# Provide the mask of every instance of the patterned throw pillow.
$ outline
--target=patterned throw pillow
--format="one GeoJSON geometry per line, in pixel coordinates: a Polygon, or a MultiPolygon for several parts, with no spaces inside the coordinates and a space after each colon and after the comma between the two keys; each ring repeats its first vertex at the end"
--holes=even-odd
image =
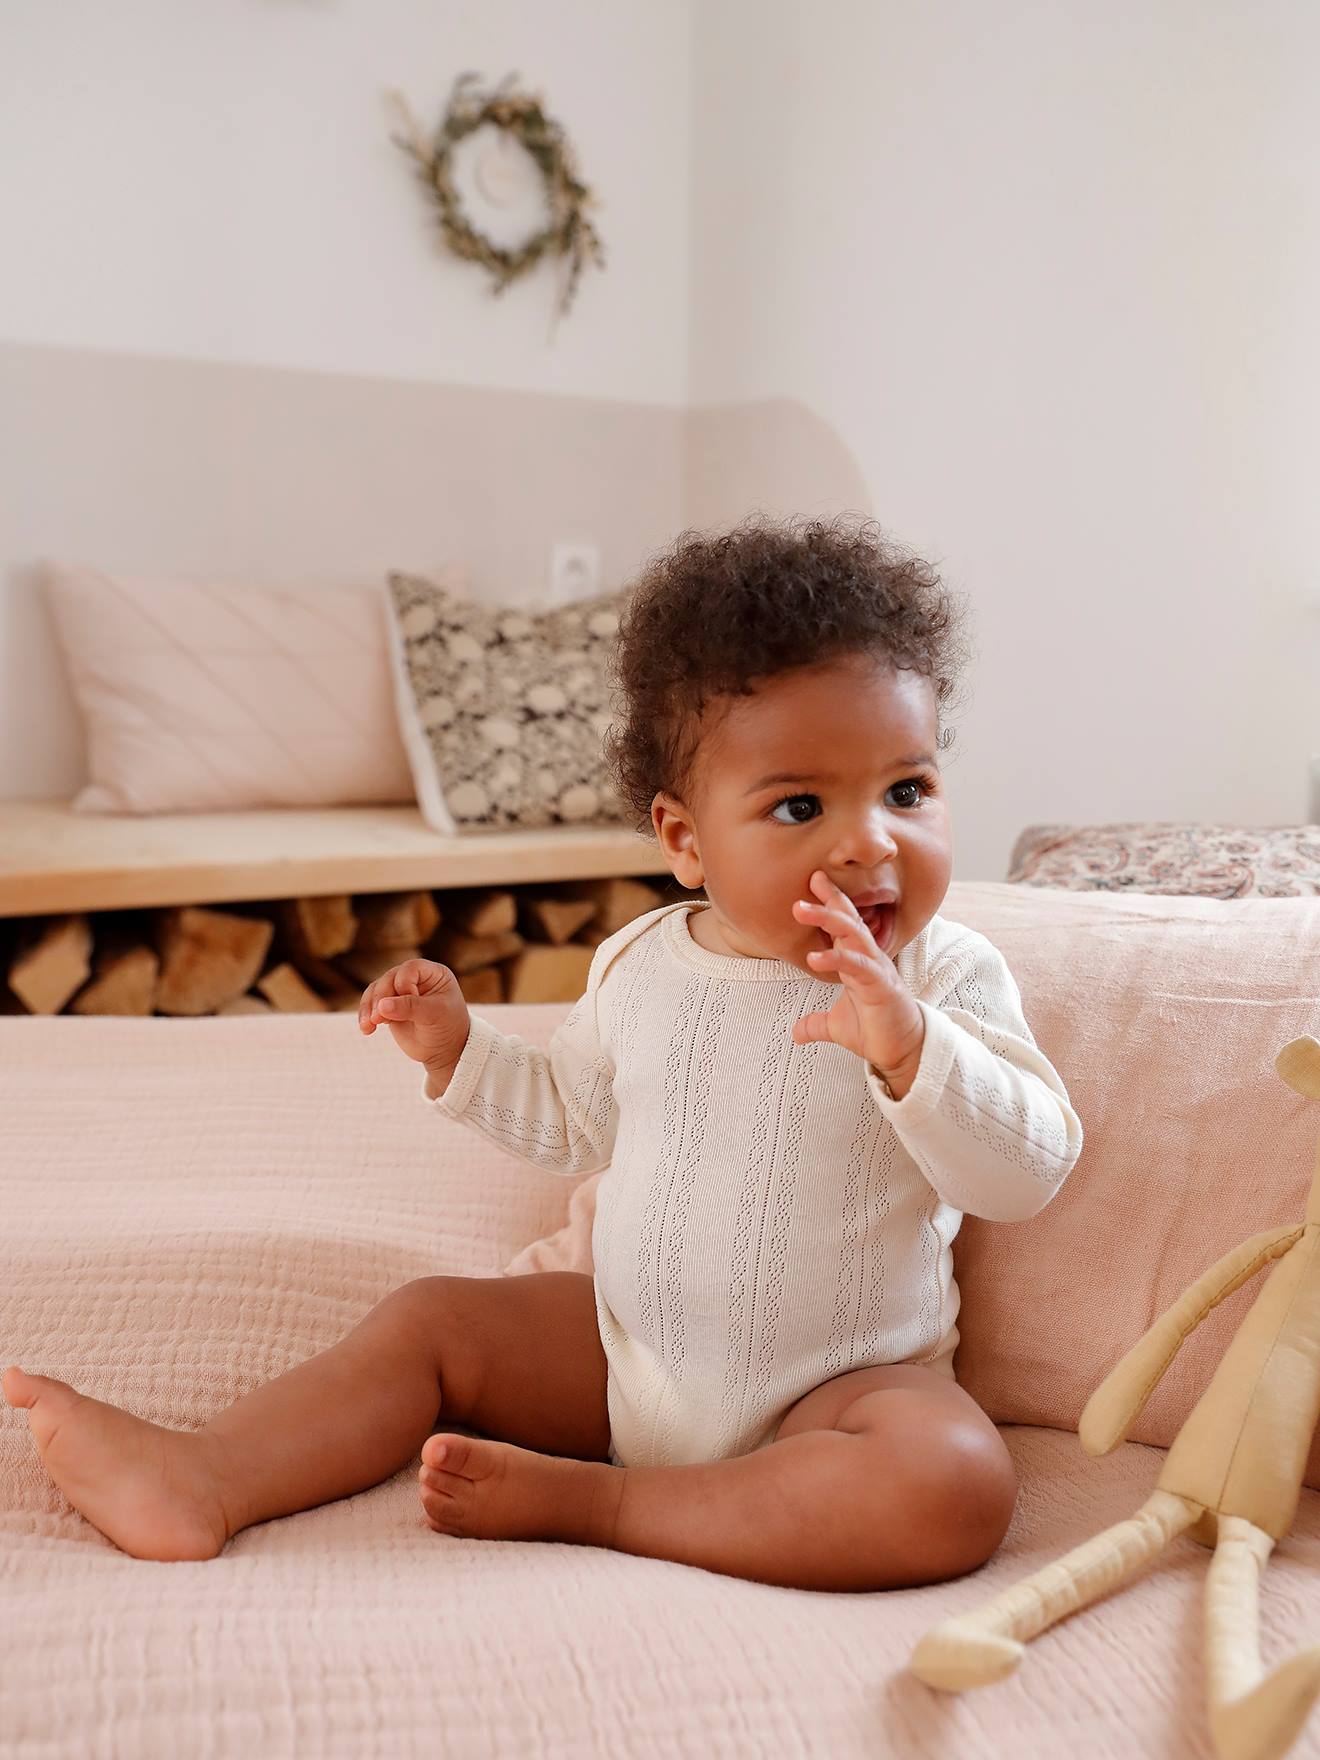
{"type": "Polygon", "coordinates": [[[387,582],[400,720],[422,811],[428,823],[445,834],[498,827],[534,828],[560,824],[616,823],[629,818],[607,769],[602,740],[611,723],[607,670],[625,597],[622,593],[537,612],[471,602],[443,582],[395,572],[387,582]]]}
{"type": "Polygon", "coordinates": [[[1080,827],[1042,825],[1025,828],[1014,845],[1005,881],[1073,890],[1123,890],[1149,894],[1199,895],[1215,898],[1308,896],[1320,893],[1320,825],[1250,828],[1191,823],[1139,822],[1080,827]]]}

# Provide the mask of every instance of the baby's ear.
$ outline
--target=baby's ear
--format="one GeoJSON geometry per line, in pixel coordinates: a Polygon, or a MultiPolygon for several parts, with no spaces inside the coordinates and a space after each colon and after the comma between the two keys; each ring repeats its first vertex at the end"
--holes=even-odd
{"type": "Polygon", "coordinates": [[[652,822],[661,851],[675,878],[688,890],[698,890],[705,882],[694,826],[690,812],[675,796],[662,792],[655,796],[652,805],[652,822]]]}

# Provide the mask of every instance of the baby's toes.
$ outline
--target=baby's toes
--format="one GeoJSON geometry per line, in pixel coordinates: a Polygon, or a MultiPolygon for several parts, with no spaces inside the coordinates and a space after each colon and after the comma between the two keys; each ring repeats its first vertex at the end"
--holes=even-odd
{"type": "Polygon", "coordinates": [[[421,1449],[421,1458],[424,1466],[433,1470],[452,1470],[456,1461],[465,1458],[459,1453],[458,1445],[469,1439],[457,1434],[441,1432],[428,1436],[421,1449]]]}
{"type": "Polygon", "coordinates": [[[421,1502],[427,1522],[435,1530],[455,1535],[471,1535],[474,1531],[472,1520],[475,1488],[470,1478],[464,1476],[461,1467],[466,1464],[465,1456],[455,1447],[468,1439],[453,1436],[442,1439],[445,1451],[442,1462],[439,1445],[431,1447],[432,1438],[423,1450],[423,1465],[419,1474],[421,1502]]]}
{"type": "Polygon", "coordinates": [[[452,1494],[440,1486],[423,1481],[420,1486],[420,1497],[426,1522],[435,1531],[457,1535],[466,1532],[463,1517],[452,1494]]]}
{"type": "Polygon", "coordinates": [[[419,1477],[422,1502],[429,1524],[443,1532],[473,1538],[547,1538],[566,1464],[491,1438],[446,1435],[428,1440],[419,1477]]]}

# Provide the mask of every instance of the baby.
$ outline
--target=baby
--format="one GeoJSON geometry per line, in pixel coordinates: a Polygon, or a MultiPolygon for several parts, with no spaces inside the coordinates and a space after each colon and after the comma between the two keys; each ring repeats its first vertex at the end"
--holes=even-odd
{"type": "Polygon", "coordinates": [[[366,1489],[417,1459],[424,1519],[449,1536],[559,1539],[677,1561],[772,1584],[844,1591],[920,1585],[972,1571],[999,1547],[1015,1505],[1016,1474],[998,1429],[953,1377],[958,1301],[950,1250],[964,1212],[1007,1222],[1034,1216],[1057,1192],[1079,1156],[1083,1133],[1058,1074],[1036,1047],[1005,960],[985,937],[937,914],[951,878],[951,832],[938,757],[951,737],[940,723],[962,663],[960,612],[929,568],[892,548],[871,525],[750,522],[722,536],[687,535],[646,571],[628,602],[616,657],[622,709],[609,743],[620,784],[683,886],[705,896],[646,914],[599,945],[583,995],[543,1052],[471,1015],[449,969],[409,959],[368,987],[359,1009],[364,1034],[386,1024],[402,1052],[422,1065],[425,1103],[542,1168],[573,1177],[604,1167],[593,1234],[594,1275],[426,1276],[391,1292],[337,1345],[240,1399],[196,1432],[174,1432],[12,1366],[2,1380],[10,1404],[24,1407],[46,1467],[75,1506],[119,1547],[144,1559],[208,1559],[242,1528],[366,1489]]]}

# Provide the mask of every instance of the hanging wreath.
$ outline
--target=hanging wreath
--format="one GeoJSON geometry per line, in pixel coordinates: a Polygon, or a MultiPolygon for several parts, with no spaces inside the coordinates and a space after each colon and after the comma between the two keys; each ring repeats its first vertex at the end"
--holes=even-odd
{"type": "Polygon", "coordinates": [[[566,272],[557,304],[560,314],[569,309],[586,263],[604,267],[604,247],[586,212],[596,198],[578,174],[573,150],[560,125],[545,113],[539,96],[517,90],[513,73],[492,90],[482,90],[478,74],[465,73],[456,80],[435,143],[427,143],[400,93],[392,94],[405,118],[407,138],[391,137],[416,160],[421,175],[438,204],[440,229],[448,246],[456,255],[479,264],[492,276],[496,294],[547,258],[561,258],[566,272]],[[456,180],[455,150],[484,126],[499,131],[507,147],[510,142],[525,150],[539,173],[547,223],[516,244],[500,243],[474,224],[456,180]]]}

